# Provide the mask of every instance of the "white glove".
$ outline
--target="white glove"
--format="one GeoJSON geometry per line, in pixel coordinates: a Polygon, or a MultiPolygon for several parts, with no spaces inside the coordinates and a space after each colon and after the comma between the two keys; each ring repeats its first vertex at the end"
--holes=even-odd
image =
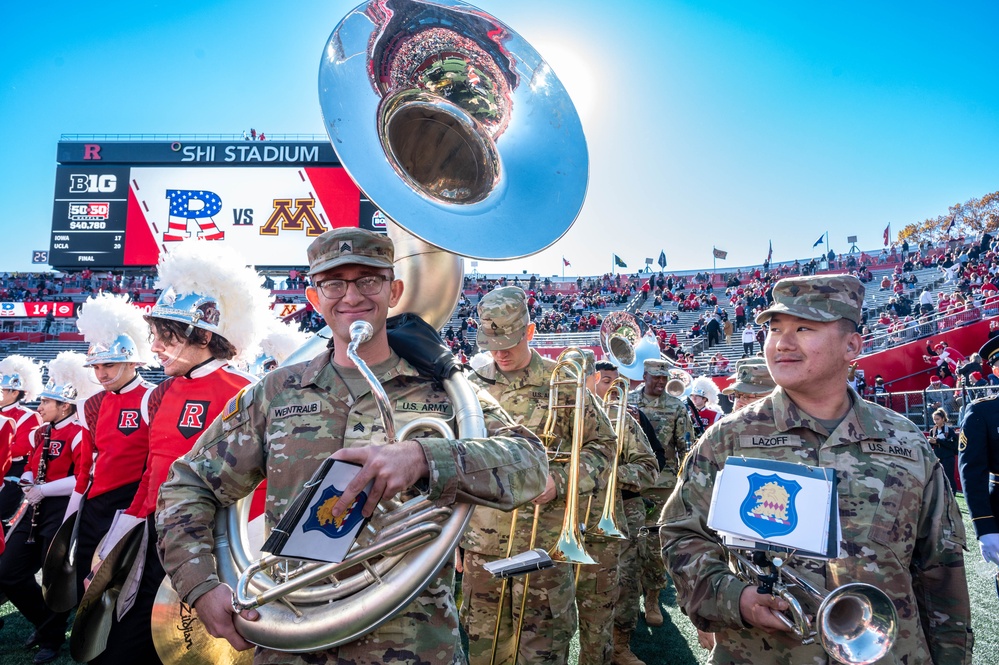
{"type": "Polygon", "coordinates": [[[75,488],[76,481],[75,476],[68,476],[63,478],[50,482],[44,484],[40,486],[45,497],[70,496],[75,488]]]}
{"type": "Polygon", "coordinates": [[[79,510],[83,495],[74,491],[71,495],[63,518],[63,522],[79,510]]]}
{"type": "Polygon", "coordinates": [[[30,485],[34,483],[34,477],[32,471],[26,471],[21,475],[19,484],[24,485],[30,485]]]}
{"type": "Polygon", "coordinates": [[[985,534],[979,538],[982,554],[986,561],[999,565],[999,533],[985,534]]]}
{"type": "Polygon", "coordinates": [[[42,486],[33,485],[25,490],[25,497],[29,504],[36,506],[45,498],[41,488],[42,486]]]}

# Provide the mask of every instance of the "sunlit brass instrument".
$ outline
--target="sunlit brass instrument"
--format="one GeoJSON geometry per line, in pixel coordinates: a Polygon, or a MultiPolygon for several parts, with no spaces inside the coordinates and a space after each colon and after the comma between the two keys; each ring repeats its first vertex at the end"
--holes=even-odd
{"type": "MultiPolygon", "coordinates": [[[[567,474],[568,480],[565,495],[566,506],[559,538],[549,551],[552,560],[558,563],[586,565],[597,563],[584,549],[578,514],[579,472],[586,400],[585,371],[586,360],[579,348],[567,347],[558,357],[549,380],[549,400],[547,417],[539,437],[545,445],[550,463],[568,464],[567,474]],[[562,448],[563,441],[557,441],[554,433],[558,410],[573,409],[573,429],[571,443],[568,452],[562,448]],[[566,404],[559,404],[560,387],[572,386],[574,398],[566,404]]],[[[490,663],[495,663],[503,607],[509,580],[505,579],[501,583],[490,663]]],[[[520,611],[515,629],[514,656],[516,663],[531,575],[525,575],[520,611]]],[[[528,549],[535,549],[541,506],[535,503],[528,549]]],[[[512,556],[517,527],[519,511],[514,509],[511,513],[511,526],[506,557],[512,556]]]]}
{"type": "MultiPolygon", "coordinates": [[[[574,222],[585,198],[588,158],[581,122],[563,85],[538,53],[513,30],[485,12],[457,0],[371,0],[353,9],[331,33],[320,62],[319,91],[325,126],[341,163],[367,198],[388,218],[388,232],[396,244],[396,274],[407,286],[393,314],[415,312],[438,330],[454,310],[463,278],[462,256],[490,260],[516,258],[536,253],[558,240],[574,222]]],[[[333,570],[320,564],[278,564],[268,558],[257,563],[244,583],[239,579],[253,561],[246,543],[248,500],[220,515],[215,532],[220,579],[239,591],[244,606],[258,605],[259,621],[237,620],[237,629],[248,641],[280,651],[309,652],[353,641],[392,617],[423,590],[452,552],[467,522],[468,508],[435,509],[422,499],[399,506],[384,501],[344,563],[356,568],[330,580],[333,570]],[[429,542],[419,547],[417,534],[426,532],[429,542]],[[396,539],[411,539],[403,547],[396,539]]],[[[483,436],[484,427],[477,400],[460,375],[445,384],[455,410],[459,437],[483,436]]],[[[312,344],[287,362],[310,358],[321,351],[327,338],[321,332],[312,344]]]]}
{"type": "MultiPolygon", "coordinates": [[[[618,525],[616,513],[617,481],[617,472],[627,433],[627,397],[629,385],[627,380],[619,376],[611,384],[603,399],[604,406],[608,415],[613,416],[616,436],[616,453],[611,465],[605,494],[604,505],[600,519],[594,529],[587,533],[587,537],[593,536],[620,539],[628,538],[618,525]]],[[[586,514],[588,519],[590,507],[588,502],[586,514]]]]}
{"type": "Polygon", "coordinates": [[[889,652],[896,638],[898,629],[898,617],[892,601],[883,591],[869,584],[853,583],[843,585],[831,591],[819,589],[792,571],[779,556],[767,561],[764,552],[754,552],[752,559],[733,549],[729,549],[730,564],[742,579],[760,584],[759,592],[772,594],[788,602],[790,618],[782,613],[773,613],[782,621],[807,645],[816,639],[833,660],[850,665],[867,665],[879,660],[889,652]],[[804,595],[804,604],[799,599],[795,592],[804,595]]]}
{"type": "MultiPolygon", "coordinates": [[[[260,621],[237,621],[240,632],[248,641],[282,651],[295,652],[315,651],[352,641],[388,621],[419,595],[439,569],[441,561],[452,554],[472,512],[467,503],[440,508],[421,495],[403,503],[384,499],[344,561],[334,564],[307,562],[270,555],[250,563],[246,551],[237,551],[223,529],[216,529],[216,555],[219,559],[219,575],[223,581],[233,580],[235,608],[256,610],[261,613],[260,621]]],[[[446,439],[456,436],[440,418],[418,418],[396,432],[391,402],[373,374],[355,350],[372,335],[372,325],[359,320],[350,327],[351,341],[347,353],[369,383],[390,442],[411,437],[414,430],[430,428],[446,439]]],[[[483,416],[475,393],[459,370],[444,382],[464,437],[487,437],[483,416]]],[[[245,530],[245,523],[233,523],[231,514],[229,526],[245,530]]]]}

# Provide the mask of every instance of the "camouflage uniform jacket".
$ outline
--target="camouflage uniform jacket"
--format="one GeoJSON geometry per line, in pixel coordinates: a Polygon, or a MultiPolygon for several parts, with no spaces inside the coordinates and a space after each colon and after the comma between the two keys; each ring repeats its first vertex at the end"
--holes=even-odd
{"type": "Polygon", "coordinates": [[[724,550],[706,524],[715,477],[729,455],[766,458],[836,469],[844,557],[830,561],[793,559],[792,567],[815,586],[831,590],[849,582],[869,583],[890,595],[899,615],[899,635],[890,653],[878,663],[923,663],[954,664],[971,662],[970,612],[963,557],[965,534],[963,523],[940,466],[921,432],[902,415],[863,400],[851,389],[852,408],[831,434],[813,418],[799,410],[780,387],[765,398],[730,415],[710,427],[685,460],[679,484],[663,510],[661,537],[666,562],[677,588],[678,603],[699,629],[717,633],[718,644],[710,662],[799,663],[825,663],[828,659],[819,645],[802,646],[792,633],[768,634],[743,625],[738,602],[746,583],[730,572],[724,550]]]}
{"type": "MultiPolygon", "coordinates": [[[[216,510],[250,494],[259,482],[267,478],[265,517],[268,528],[275,524],[322,461],[340,448],[385,444],[385,432],[370,391],[353,398],[331,363],[327,352],[310,361],[273,370],[254,386],[246,389],[204,433],[192,451],[174,463],[160,494],[157,516],[161,560],[180,597],[190,602],[219,584],[213,555],[212,523],[216,510]]],[[[430,468],[428,498],[441,505],[464,502],[506,511],[535,497],[545,488],[548,461],[538,440],[523,428],[517,427],[488,395],[478,391],[490,439],[419,438],[430,468]]],[[[453,589],[454,569],[449,556],[439,575],[404,611],[365,637],[335,649],[300,656],[258,649],[254,662],[361,663],[382,662],[389,649],[403,662],[463,662],[453,589]]],[[[452,419],[452,409],[443,387],[419,375],[409,363],[394,356],[395,363],[378,377],[393,404],[398,427],[415,417],[428,415],[452,419]]]]}
{"type": "Polygon", "coordinates": [[[688,446],[687,440],[693,441],[693,426],[684,404],[677,398],[665,392],[655,399],[644,393],[644,386],[640,386],[628,394],[628,402],[640,408],[650,420],[666,453],[666,466],[658,476],[654,486],[660,488],[671,488],[674,483],[674,473],[688,446]]]}
{"type": "MultiPolygon", "coordinates": [[[[553,361],[543,358],[532,348],[530,365],[511,378],[498,371],[490,356],[480,355],[473,359],[470,379],[487,390],[516,422],[539,436],[544,428],[548,412],[550,377],[555,365],[553,361]]],[[[600,493],[606,484],[608,470],[616,448],[616,439],[612,426],[593,396],[588,391],[580,456],[579,493],[584,498],[580,508],[580,517],[585,509],[585,499],[590,493],[598,493],[593,504],[602,506],[600,493]]],[[[506,557],[511,523],[509,514],[493,510],[475,510],[461,546],[475,553],[506,557]]],[[[568,481],[567,464],[554,462],[549,469],[556,486],[556,498],[541,507],[536,545],[543,547],[554,545],[561,530],[565,508],[565,498],[568,481]]],[[[559,408],[556,414],[553,449],[561,442],[561,449],[568,453],[572,435],[573,408],[559,408]]],[[[513,553],[527,550],[534,509],[518,511],[518,526],[513,553]]],[[[563,386],[559,396],[559,404],[573,404],[573,390],[563,386]]]]}

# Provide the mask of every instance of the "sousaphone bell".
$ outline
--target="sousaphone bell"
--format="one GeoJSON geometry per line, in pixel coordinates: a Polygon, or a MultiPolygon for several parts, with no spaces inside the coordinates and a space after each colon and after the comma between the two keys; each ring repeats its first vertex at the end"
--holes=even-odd
{"type": "MultiPolygon", "coordinates": [[[[329,137],[341,163],[367,198],[389,218],[389,233],[397,244],[396,276],[405,282],[403,299],[391,314],[414,312],[439,329],[454,311],[464,275],[460,255],[489,261],[529,256],[553,244],[569,229],[582,206],[587,184],[588,158],[580,120],[563,85],[540,55],[513,30],[486,12],[456,0],[372,0],[353,9],[334,30],[323,51],[319,76],[320,103],[329,137]]],[[[215,532],[220,578],[254,604],[261,618],[250,623],[237,618],[237,628],[246,639],[263,647],[292,652],[318,651],[355,640],[392,618],[427,586],[451,557],[471,514],[471,506],[457,503],[435,537],[413,549],[368,558],[360,571],[340,571],[331,583],[325,570],[291,562],[284,569],[309,569],[282,591],[282,567],[256,560],[246,544],[246,500],[220,513],[215,532]],[[272,575],[269,583],[253,572],[263,569],[272,575]],[[301,581],[326,576],[316,584],[302,586],[301,581]]],[[[461,376],[444,382],[455,408],[459,436],[480,436],[482,415],[476,398],[449,384],[461,376]]],[[[347,556],[368,557],[381,535],[370,532],[347,556]]],[[[311,358],[323,350],[326,336],[322,333],[290,361],[311,358]]],[[[395,512],[391,504],[377,516],[395,512]]]]}

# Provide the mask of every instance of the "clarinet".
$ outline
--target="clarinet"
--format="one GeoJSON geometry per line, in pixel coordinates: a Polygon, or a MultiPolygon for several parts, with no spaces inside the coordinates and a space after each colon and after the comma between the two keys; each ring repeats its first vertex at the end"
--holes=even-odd
{"type": "MultiPolygon", "coordinates": [[[[47,425],[42,432],[43,441],[41,453],[38,465],[37,476],[34,482],[35,485],[41,485],[45,483],[45,479],[51,439],[51,425],[47,425]]],[[[35,543],[35,532],[39,516],[39,505],[32,505],[30,527],[26,541],[27,545],[35,543]]]]}

